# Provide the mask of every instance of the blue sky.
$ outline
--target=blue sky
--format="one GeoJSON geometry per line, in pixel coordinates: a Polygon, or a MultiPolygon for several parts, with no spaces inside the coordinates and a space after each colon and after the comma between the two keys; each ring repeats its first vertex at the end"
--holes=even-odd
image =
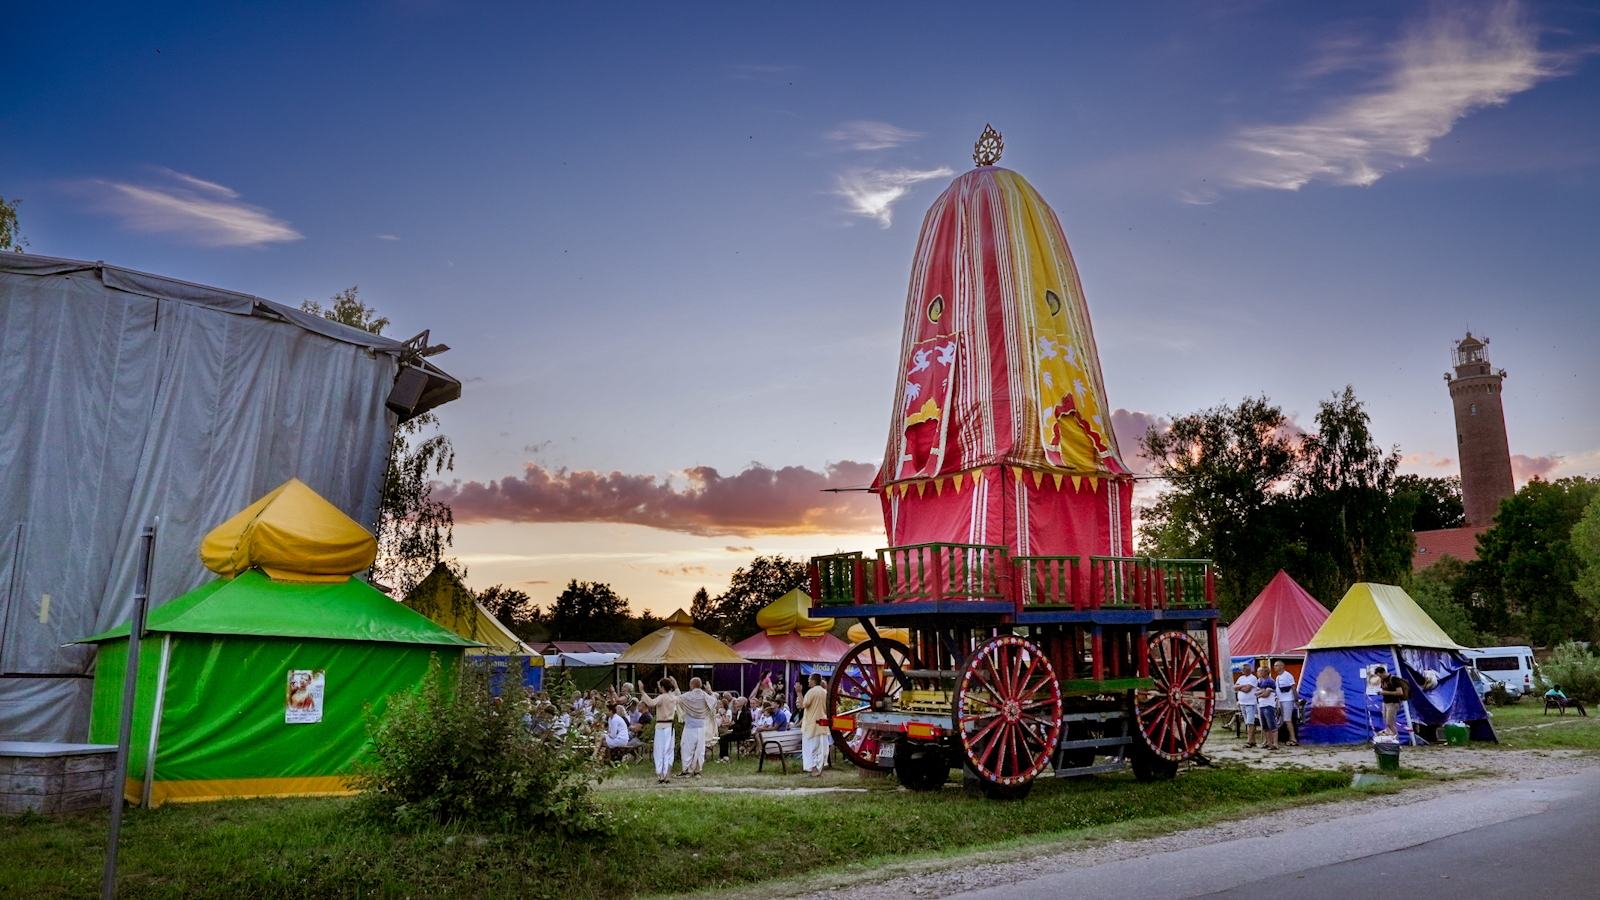
{"type": "Polygon", "coordinates": [[[879,546],[869,506],[814,506],[820,484],[860,483],[883,454],[910,260],[923,210],[970,159],[986,122],[1005,134],[1004,166],[1022,173],[1058,212],[1083,276],[1111,404],[1135,424],[1264,393],[1309,426],[1317,401],[1350,383],[1368,407],[1380,442],[1399,445],[1411,472],[1455,475],[1450,407],[1443,380],[1451,339],[1471,327],[1509,374],[1504,397],[1518,475],[1599,474],[1600,285],[1600,10],[1586,3],[761,4],[491,4],[415,3],[33,6],[9,12],[0,76],[0,196],[21,198],[20,219],[32,252],[112,263],[294,303],[357,285],[403,338],[426,327],[454,349],[437,361],[466,382],[463,399],[440,410],[464,488],[515,481],[520,499],[467,508],[455,542],[474,585],[515,584],[546,603],[569,578],[610,581],[638,607],[667,613],[759,552],[795,555],[879,546]]]}

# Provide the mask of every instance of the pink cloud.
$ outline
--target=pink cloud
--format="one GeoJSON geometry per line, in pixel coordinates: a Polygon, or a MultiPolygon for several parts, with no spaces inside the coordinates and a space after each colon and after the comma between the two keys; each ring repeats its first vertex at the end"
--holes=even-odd
{"type": "Polygon", "coordinates": [[[1402,456],[1400,463],[1401,467],[1417,468],[1452,469],[1456,467],[1456,462],[1453,458],[1436,456],[1430,452],[1402,456]]]}
{"type": "Polygon", "coordinates": [[[1135,475],[1147,474],[1152,462],[1140,452],[1140,441],[1152,426],[1163,432],[1171,428],[1171,420],[1164,416],[1118,408],[1113,410],[1111,419],[1114,436],[1123,461],[1135,475]]]}
{"type": "Polygon", "coordinates": [[[1525,483],[1533,477],[1546,477],[1563,462],[1563,457],[1556,455],[1536,457],[1530,457],[1515,453],[1511,458],[1514,477],[1518,483],[1525,483]]]}
{"type": "Polygon", "coordinates": [[[530,462],[522,474],[484,483],[472,481],[433,485],[433,497],[451,505],[456,522],[469,523],[497,520],[519,522],[606,522],[632,524],[699,535],[748,535],[764,533],[872,532],[883,527],[877,497],[861,491],[827,492],[828,488],[862,488],[876,475],[877,465],[842,460],[818,472],[801,467],[770,469],[755,463],[741,473],[724,477],[713,467],[695,467],[682,473],[685,483],[681,489],[670,479],[611,472],[552,470],[530,462]]]}

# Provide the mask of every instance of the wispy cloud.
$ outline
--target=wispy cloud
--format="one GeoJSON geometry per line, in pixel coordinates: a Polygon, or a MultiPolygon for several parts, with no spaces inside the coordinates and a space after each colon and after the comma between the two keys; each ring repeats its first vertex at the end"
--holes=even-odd
{"type": "Polygon", "coordinates": [[[269,210],[240,201],[238,193],[225,186],[176,171],[161,169],[164,183],[142,184],[97,179],[87,183],[86,187],[104,209],[119,218],[124,226],[135,231],[150,233],[167,233],[205,246],[252,246],[302,239],[302,235],[286,222],[273,216],[269,210]]]}
{"type": "Polygon", "coordinates": [[[869,121],[852,121],[843,123],[826,135],[827,139],[852,150],[865,151],[888,149],[896,147],[921,137],[923,133],[906,130],[885,122],[869,121]]]}
{"type": "Polygon", "coordinates": [[[839,533],[871,531],[882,527],[876,497],[862,492],[829,493],[828,488],[865,487],[875,475],[876,465],[844,461],[826,466],[821,473],[801,467],[771,469],[755,464],[735,475],[725,477],[712,467],[697,467],[683,472],[683,488],[650,475],[553,470],[529,462],[521,475],[483,483],[473,481],[433,486],[433,497],[450,504],[456,521],[465,524],[488,521],[624,523],[698,535],[749,535],[767,533],[839,533]]]}
{"type": "MultiPolygon", "coordinates": [[[[1389,53],[1386,70],[1373,90],[1340,101],[1301,122],[1248,126],[1235,133],[1230,143],[1236,158],[1222,182],[1231,187],[1295,190],[1313,181],[1364,186],[1426,154],[1433,142],[1449,133],[1457,121],[1478,109],[1505,104],[1514,95],[1560,73],[1551,58],[1537,48],[1537,29],[1525,20],[1518,3],[1508,2],[1488,7],[1472,4],[1441,5],[1435,14],[1417,24],[1389,53]]],[[[1312,73],[1332,71],[1348,64],[1358,52],[1344,41],[1312,73]]],[[[1202,189],[1185,194],[1186,201],[1203,203],[1215,198],[1215,191],[1202,189]]]]}
{"type": "Polygon", "coordinates": [[[883,227],[889,227],[892,222],[893,205],[908,194],[912,186],[923,181],[950,177],[955,171],[947,166],[929,170],[916,170],[904,168],[890,170],[868,169],[855,169],[839,176],[835,193],[847,199],[851,213],[876,220],[883,227]]]}
{"type": "Polygon", "coordinates": [[[380,240],[389,241],[399,241],[400,239],[398,236],[390,234],[379,234],[375,237],[380,240]]]}

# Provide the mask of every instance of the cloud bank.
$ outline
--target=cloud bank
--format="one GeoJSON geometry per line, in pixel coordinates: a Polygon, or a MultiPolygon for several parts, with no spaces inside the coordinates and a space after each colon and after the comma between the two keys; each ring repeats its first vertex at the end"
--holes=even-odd
{"type": "Polygon", "coordinates": [[[870,484],[878,466],[842,460],[819,472],[800,467],[769,468],[756,464],[735,475],[724,476],[712,467],[695,467],[682,473],[684,484],[680,489],[669,479],[615,472],[552,470],[530,462],[521,475],[483,483],[472,481],[433,486],[433,497],[449,504],[458,523],[501,521],[537,523],[592,522],[631,524],[703,536],[784,533],[856,533],[882,530],[882,520],[877,497],[863,492],[828,493],[827,488],[859,488],[870,484]]]}
{"type": "Polygon", "coordinates": [[[923,181],[953,176],[954,170],[945,165],[932,170],[916,170],[904,168],[885,170],[865,168],[855,169],[838,176],[835,193],[845,198],[852,213],[876,220],[883,227],[887,228],[892,224],[893,205],[907,194],[912,186],[923,181]]]}
{"type": "MultiPolygon", "coordinates": [[[[1388,71],[1373,90],[1343,100],[1304,121],[1246,127],[1235,133],[1231,145],[1240,158],[1223,181],[1233,187],[1296,190],[1312,181],[1365,186],[1427,153],[1432,142],[1449,133],[1458,120],[1483,107],[1503,105],[1513,96],[1558,73],[1549,57],[1537,49],[1537,30],[1524,19],[1516,2],[1492,5],[1452,4],[1439,7],[1437,13],[1419,23],[1393,50],[1387,62],[1388,71]]],[[[1189,198],[1199,203],[1215,197],[1201,194],[1189,198]]]]}
{"type": "Polygon", "coordinates": [[[163,169],[163,184],[143,184],[101,180],[88,181],[87,187],[102,208],[121,220],[124,227],[137,232],[171,234],[188,241],[207,246],[254,246],[302,239],[303,235],[265,209],[242,202],[237,192],[225,186],[183,173],[163,169]]]}

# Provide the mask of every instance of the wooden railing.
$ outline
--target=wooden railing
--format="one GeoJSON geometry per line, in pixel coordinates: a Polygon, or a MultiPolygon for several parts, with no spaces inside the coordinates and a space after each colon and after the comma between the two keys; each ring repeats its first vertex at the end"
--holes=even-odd
{"type": "Polygon", "coordinates": [[[1008,552],[1004,546],[945,543],[927,543],[878,550],[878,565],[884,590],[881,599],[888,602],[920,600],[965,600],[1010,599],[1007,583],[1010,579],[1008,552]]]}
{"type": "Polygon", "coordinates": [[[1214,607],[1214,580],[1207,560],[1175,560],[1109,556],[1011,557],[1004,546],[945,543],[932,543],[880,549],[875,561],[858,552],[814,557],[811,568],[811,592],[818,605],[851,605],[938,600],[1006,600],[1022,607],[1077,609],[1185,609],[1214,607]]]}

